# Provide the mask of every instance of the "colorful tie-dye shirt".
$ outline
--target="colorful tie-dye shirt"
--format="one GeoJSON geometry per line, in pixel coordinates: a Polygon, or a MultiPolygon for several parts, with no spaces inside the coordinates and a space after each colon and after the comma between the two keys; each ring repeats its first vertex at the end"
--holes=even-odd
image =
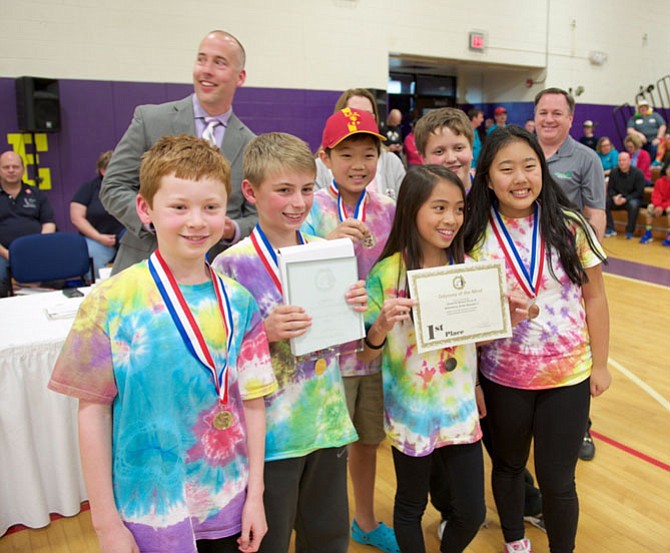
{"type": "MultiPolygon", "coordinates": [[[[480,358],[480,369],[485,378],[505,386],[522,389],[545,389],[576,384],[590,377],[592,362],[589,336],[586,320],[581,287],[572,283],[565,273],[559,259],[558,254],[554,249],[550,260],[547,256],[536,303],[540,309],[538,317],[532,320],[524,320],[513,328],[513,336],[482,347],[480,358]],[[549,270],[550,261],[558,280],[554,279],[549,270]]],[[[516,246],[525,266],[530,267],[532,233],[534,216],[519,218],[508,218],[501,215],[505,225],[516,246]]],[[[477,260],[506,260],[489,223],[483,240],[470,255],[477,260]]],[[[569,226],[576,237],[576,252],[584,268],[596,267],[601,261],[590,247],[584,232],[575,222],[569,226]]],[[[509,291],[525,295],[506,261],[506,278],[509,291]]],[[[601,255],[605,255],[593,232],[589,229],[591,240],[601,255]]]]}
{"type": "MultiPolygon", "coordinates": [[[[305,361],[297,363],[287,340],[270,343],[272,364],[279,386],[275,393],[265,398],[266,412],[266,440],[265,455],[266,461],[302,457],[318,449],[339,447],[357,440],[357,435],[348,414],[342,381],[339,369],[338,357],[332,353],[326,353],[320,357],[307,357],[305,361]]],[[[232,278],[247,288],[257,301],[263,318],[267,318],[278,305],[282,304],[282,297],[249,238],[245,239],[221,254],[213,262],[214,268],[232,278]]],[[[309,236],[304,236],[308,242],[319,239],[309,236]]]]}
{"type": "MultiPolygon", "coordinates": [[[[418,457],[429,455],[434,449],[449,445],[474,443],[481,438],[478,411],[475,398],[477,359],[475,344],[465,345],[419,354],[416,348],[416,339],[413,322],[407,321],[395,325],[387,336],[387,341],[382,352],[382,370],[384,394],[384,424],[387,435],[392,445],[407,456],[418,457]],[[449,372],[447,363],[450,358],[456,358],[455,368],[449,372]]],[[[368,310],[365,316],[366,327],[371,327],[379,315],[385,298],[405,297],[406,270],[402,256],[398,253],[381,261],[373,267],[367,279],[368,295],[368,310]]]]}
{"type": "MultiPolygon", "coordinates": [[[[271,368],[267,339],[257,305],[246,289],[224,277],[224,285],[231,303],[234,326],[234,338],[229,356],[229,410],[237,422],[226,430],[216,430],[211,422],[220,409],[212,374],[189,353],[159,293],[145,261],[96,286],[82,303],[55,367],[49,386],[52,390],[92,402],[112,405],[112,485],[117,508],[123,521],[133,534],[141,551],[196,552],[195,540],[226,537],[239,534],[248,478],[248,462],[242,401],[258,398],[273,392],[278,387],[271,368]]],[[[225,359],[227,342],[212,282],[201,284],[179,286],[218,365],[225,359]]]]}
{"type": "MultiPolygon", "coordinates": [[[[357,259],[359,278],[365,279],[384,247],[392,226],[395,210],[395,204],[393,200],[374,191],[368,190],[365,224],[375,238],[375,245],[371,248],[365,248],[361,242],[354,243],[354,249],[357,259]]],[[[310,212],[302,228],[303,232],[324,238],[339,225],[337,198],[327,189],[320,189],[314,195],[314,201],[310,212]]],[[[340,357],[340,369],[343,376],[361,376],[377,373],[380,369],[380,358],[368,363],[361,361],[355,353],[342,353],[340,357]]],[[[354,211],[354,206],[346,206],[347,213],[351,215],[354,211]]]]}

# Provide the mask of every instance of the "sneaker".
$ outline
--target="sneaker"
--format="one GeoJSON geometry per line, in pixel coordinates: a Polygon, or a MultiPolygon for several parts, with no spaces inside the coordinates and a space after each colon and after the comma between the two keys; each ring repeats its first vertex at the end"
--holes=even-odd
{"type": "Polygon", "coordinates": [[[670,235],[669,235],[662,241],[661,245],[666,247],[670,246],[670,235]]]}
{"type": "Polygon", "coordinates": [[[538,513],[534,515],[525,515],[524,520],[542,531],[546,533],[546,529],[544,521],[543,514],[542,513],[538,513]]]}
{"type": "Polygon", "coordinates": [[[530,541],[525,538],[524,539],[511,542],[505,543],[504,549],[504,553],[532,553],[532,549],[530,541]]]}
{"type": "Polygon", "coordinates": [[[607,238],[617,236],[617,232],[613,229],[606,229],[604,236],[607,238]]]}
{"type": "Polygon", "coordinates": [[[627,231],[625,236],[626,240],[628,240],[632,239],[634,236],[634,234],[627,231]]]}
{"type": "Polygon", "coordinates": [[[444,531],[447,524],[447,520],[441,520],[437,528],[437,535],[441,543],[444,531]]]}
{"type": "Polygon", "coordinates": [[[387,553],[400,553],[400,551],[393,529],[387,526],[382,522],[373,530],[369,532],[363,532],[354,519],[351,530],[352,539],[357,542],[362,544],[369,545],[387,553]]]}
{"type": "Polygon", "coordinates": [[[595,445],[588,429],[587,430],[583,438],[583,441],[580,447],[579,454],[579,459],[586,461],[589,461],[593,459],[595,455],[595,445]]]}
{"type": "Polygon", "coordinates": [[[641,243],[639,244],[647,244],[653,241],[653,237],[651,232],[650,230],[646,230],[644,234],[641,238],[639,242],[641,243]]]}

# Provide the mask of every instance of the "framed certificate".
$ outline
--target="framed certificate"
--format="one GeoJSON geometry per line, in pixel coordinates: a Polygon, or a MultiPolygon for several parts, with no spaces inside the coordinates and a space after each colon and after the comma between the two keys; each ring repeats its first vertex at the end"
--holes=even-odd
{"type": "Polygon", "coordinates": [[[354,283],[359,280],[357,264],[352,241],[347,239],[311,242],[311,243],[279,249],[278,261],[285,304],[301,306],[312,318],[312,324],[305,334],[291,340],[291,351],[296,357],[363,338],[365,334],[363,318],[363,314],[355,311],[346,301],[345,294],[354,283]]]}
{"type": "Polygon", "coordinates": [[[512,332],[508,301],[505,295],[506,285],[504,265],[502,261],[488,261],[409,271],[407,274],[411,297],[419,302],[413,309],[413,314],[417,345],[419,353],[464,344],[502,338],[511,336],[512,332]]]}

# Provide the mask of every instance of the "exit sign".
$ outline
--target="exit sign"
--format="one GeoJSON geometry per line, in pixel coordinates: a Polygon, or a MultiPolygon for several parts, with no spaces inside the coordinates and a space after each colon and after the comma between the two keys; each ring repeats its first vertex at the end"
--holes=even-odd
{"type": "Polygon", "coordinates": [[[469,34],[469,49],[475,51],[484,51],[485,47],[485,33],[478,31],[471,31],[469,34]]]}

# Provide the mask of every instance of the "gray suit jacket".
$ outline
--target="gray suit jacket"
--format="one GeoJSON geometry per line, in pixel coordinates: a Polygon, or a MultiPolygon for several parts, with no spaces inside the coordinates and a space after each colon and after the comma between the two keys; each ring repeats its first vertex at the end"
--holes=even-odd
{"type": "MultiPolygon", "coordinates": [[[[101,189],[100,198],[107,211],[123,223],[127,230],[121,240],[113,269],[114,274],[135,263],[148,258],[157,246],[156,237],[144,228],[136,213],[135,204],[139,186],[140,158],[160,137],[185,133],[195,135],[195,126],[192,100],[190,96],[183,99],[158,105],[144,105],[136,107],[131,124],[117,146],[107,168],[101,189]]],[[[230,163],[232,176],[232,191],[228,200],[227,215],[239,225],[242,238],[250,233],[257,221],[256,209],[244,199],[241,191],[243,150],[247,143],[255,136],[233,113],[228,122],[221,150],[230,163]]]]}

